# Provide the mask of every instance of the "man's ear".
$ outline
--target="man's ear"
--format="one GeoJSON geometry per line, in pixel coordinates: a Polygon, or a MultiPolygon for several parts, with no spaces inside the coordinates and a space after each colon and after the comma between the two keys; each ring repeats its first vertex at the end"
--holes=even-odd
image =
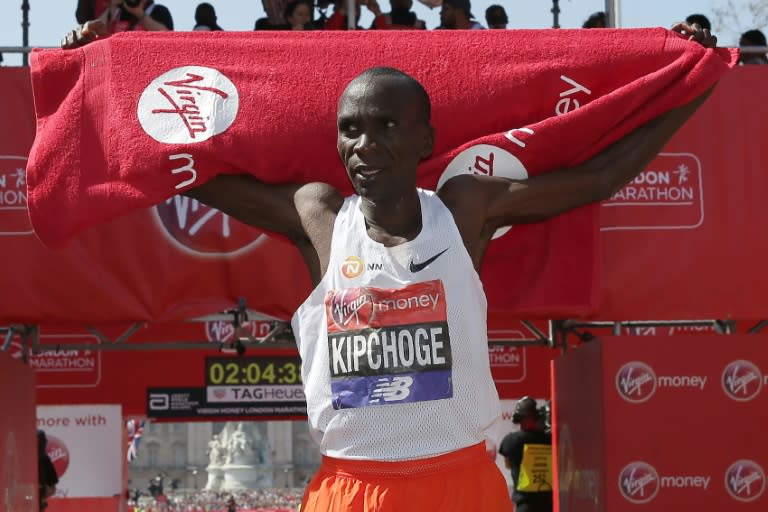
{"type": "Polygon", "coordinates": [[[420,155],[421,159],[425,159],[431,156],[433,150],[434,144],[434,128],[430,124],[425,132],[424,139],[424,145],[420,155]]]}

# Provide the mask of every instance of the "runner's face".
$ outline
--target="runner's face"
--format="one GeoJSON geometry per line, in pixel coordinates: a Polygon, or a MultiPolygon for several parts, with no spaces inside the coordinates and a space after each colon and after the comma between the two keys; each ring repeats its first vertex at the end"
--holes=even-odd
{"type": "Polygon", "coordinates": [[[432,152],[432,129],[427,120],[418,95],[399,81],[390,77],[379,77],[358,81],[350,85],[342,96],[339,104],[337,148],[356,193],[362,196],[385,195],[399,190],[412,189],[416,186],[416,170],[419,162],[432,152]]]}

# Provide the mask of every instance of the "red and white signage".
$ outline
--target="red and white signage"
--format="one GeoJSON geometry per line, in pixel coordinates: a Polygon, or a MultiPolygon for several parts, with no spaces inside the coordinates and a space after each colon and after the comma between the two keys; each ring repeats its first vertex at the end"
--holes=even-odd
{"type": "Polygon", "coordinates": [[[610,215],[606,215],[602,223],[601,231],[635,230],[695,229],[704,222],[704,192],[701,162],[694,153],[660,153],[645,170],[626,186],[614,194],[611,199],[602,203],[603,209],[611,209],[610,215]]]}
{"type": "MultiPolygon", "coordinates": [[[[35,372],[35,383],[38,388],[71,388],[96,387],[100,384],[102,376],[102,353],[98,348],[98,341],[95,336],[80,334],[41,334],[40,339],[41,345],[44,349],[40,352],[29,354],[28,364],[35,372]],[[68,349],[67,344],[94,345],[94,350],[68,349]]],[[[11,345],[10,354],[18,360],[21,356],[21,345],[19,341],[13,341],[11,345]]]]}
{"type": "Polygon", "coordinates": [[[26,156],[0,155],[0,237],[11,235],[32,235],[33,231],[27,211],[27,194],[25,169],[27,160],[26,156]]]}
{"type": "Polygon", "coordinates": [[[64,405],[60,406],[37,406],[37,428],[45,431],[49,441],[47,451],[57,471],[59,479],[55,496],[60,498],[93,497],[112,497],[121,493],[124,452],[122,437],[123,428],[121,407],[117,405],[64,405]]]}

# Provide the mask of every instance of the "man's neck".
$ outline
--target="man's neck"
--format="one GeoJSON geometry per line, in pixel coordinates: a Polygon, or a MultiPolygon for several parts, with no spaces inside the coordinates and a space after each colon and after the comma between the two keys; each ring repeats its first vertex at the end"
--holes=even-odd
{"type": "Polygon", "coordinates": [[[398,198],[392,198],[381,200],[373,200],[363,197],[361,204],[361,210],[366,222],[366,229],[370,238],[386,246],[395,246],[413,239],[418,235],[422,227],[422,221],[421,208],[418,194],[415,189],[412,194],[404,195],[398,198]]]}

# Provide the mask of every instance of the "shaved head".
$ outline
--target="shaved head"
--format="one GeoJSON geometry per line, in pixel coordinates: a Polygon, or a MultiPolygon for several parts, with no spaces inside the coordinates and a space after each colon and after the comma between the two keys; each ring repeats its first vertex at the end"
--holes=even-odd
{"type": "Polygon", "coordinates": [[[381,84],[392,85],[403,91],[409,91],[417,101],[425,122],[429,123],[431,116],[431,106],[428,94],[420,82],[411,76],[397,69],[389,67],[374,67],[364,71],[354,78],[346,87],[340,99],[341,102],[350,90],[360,87],[366,88],[381,84]]]}

